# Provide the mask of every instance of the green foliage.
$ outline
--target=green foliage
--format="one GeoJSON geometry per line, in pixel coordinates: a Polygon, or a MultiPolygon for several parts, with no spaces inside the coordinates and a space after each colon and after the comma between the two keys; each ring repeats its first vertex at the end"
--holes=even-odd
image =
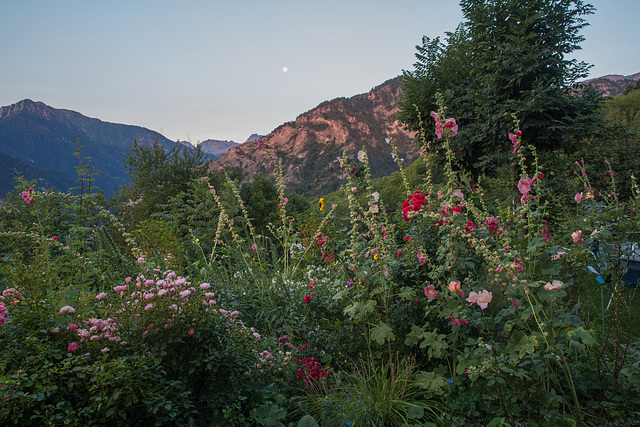
{"type": "MultiPolygon", "coordinates": [[[[428,123],[430,111],[438,110],[435,93],[440,92],[448,108],[447,116],[455,117],[461,129],[451,146],[458,160],[475,178],[482,172],[491,173],[509,158],[510,150],[506,134],[512,130],[511,114],[515,114],[522,122],[523,141],[536,147],[539,151],[561,149],[569,151],[596,126],[598,100],[594,92],[587,90],[578,96],[571,87],[577,80],[587,75],[588,65],[565,57],[578,49],[583,38],[578,32],[587,24],[582,17],[593,13],[593,7],[580,1],[570,3],[557,0],[539,0],[535,1],[509,0],[489,1],[470,0],[460,2],[465,19],[455,31],[447,35],[446,44],[424,37],[416,55],[418,59],[414,71],[404,73],[405,96],[401,104],[400,118],[412,130],[424,132],[424,124],[428,123]]],[[[434,142],[431,149],[441,149],[441,141],[434,142]]],[[[432,134],[426,132],[423,137],[430,140],[432,134]]]]}
{"type": "Polygon", "coordinates": [[[177,144],[171,149],[159,144],[148,146],[135,142],[127,156],[124,164],[131,180],[131,185],[121,188],[116,200],[118,204],[118,209],[129,224],[133,226],[150,217],[152,213],[157,212],[157,206],[167,203],[168,199],[181,193],[186,192],[190,181],[203,175],[207,168],[203,153],[198,149],[194,151],[181,146],[177,144]]]}

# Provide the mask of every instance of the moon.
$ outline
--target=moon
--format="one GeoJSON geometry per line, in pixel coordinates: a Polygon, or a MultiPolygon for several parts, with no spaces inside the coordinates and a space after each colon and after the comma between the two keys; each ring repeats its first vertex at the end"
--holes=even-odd
{"type": "Polygon", "coordinates": [[[285,74],[288,70],[288,66],[287,68],[286,66],[282,68],[282,70],[285,74]]]}

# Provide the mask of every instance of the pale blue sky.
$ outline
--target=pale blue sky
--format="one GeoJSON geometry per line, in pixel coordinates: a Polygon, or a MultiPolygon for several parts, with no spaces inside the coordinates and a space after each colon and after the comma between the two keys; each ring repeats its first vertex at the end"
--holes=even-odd
{"type": "MultiPolygon", "coordinates": [[[[422,35],[434,37],[453,30],[463,18],[456,0],[325,0],[321,1],[285,0],[166,1],[162,0],[60,1],[0,0],[0,106],[8,105],[27,98],[111,122],[139,125],[162,133],[169,138],[197,142],[206,139],[229,139],[241,143],[252,133],[266,133],[326,100],[363,93],[412,67],[416,45],[420,44],[422,35]]],[[[591,77],[609,74],[631,75],[640,71],[640,51],[639,0],[597,0],[591,2],[598,10],[588,18],[591,25],[582,32],[587,37],[576,57],[593,64],[591,77]]]]}

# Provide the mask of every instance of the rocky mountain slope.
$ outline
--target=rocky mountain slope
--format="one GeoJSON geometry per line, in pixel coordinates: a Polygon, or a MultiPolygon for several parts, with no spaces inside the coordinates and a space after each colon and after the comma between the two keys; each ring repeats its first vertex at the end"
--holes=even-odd
{"type": "MultiPolygon", "coordinates": [[[[274,155],[282,160],[286,189],[308,196],[319,196],[338,189],[344,174],[336,159],[345,151],[353,157],[363,146],[367,148],[374,176],[383,176],[397,170],[389,145],[384,142],[389,135],[397,145],[400,156],[409,164],[418,157],[419,151],[412,141],[413,134],[408,133],[395,118],[399,110],[397,104],[402,91],[401,78],[394,78],[374,88],[370,92],[347,98],[339,98],[321,103],[317,107],[298,116],[295,121],[283,124],[262,139],[265,145],[271,149],[274,155]]],[[[241,167],[248,180],[260,173],[270,174],[272,170],[267,151],[256,141],[232,148],[214,162],[214,166],[241,167]]]]}
{"type": "Polygon", "coordinates": [[[586,80],[582,83],[592,86],[605,96],[615,96],[623,92],[628,85],[637,81],[640,80],[640,72],[629,76],[615,75],[607,75],[586,80]]]}

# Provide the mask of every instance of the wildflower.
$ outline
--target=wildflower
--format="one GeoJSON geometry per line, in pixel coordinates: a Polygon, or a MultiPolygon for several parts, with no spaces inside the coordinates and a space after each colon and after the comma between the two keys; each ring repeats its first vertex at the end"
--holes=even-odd
{"type": "Polygon", "coordinates": [[[557,254],[553,255],[552,255],[551,259],[555,261],[561,259],[567,253],[564,251],[558,251],[557,254]]]}
{"type": "Polygon", "coordinates": [[[519,180],[517,187],[518,189],[522,194],[526,194],[530,191],[533,184],[533,180],[527,177],[519,180]]]}
{"type": "Polygon", "coordinates": [[[102,292],[97,295],[96,296],[95,298],[99,300],[105,299],[104,298],[108,295],[104,292],[102,292]]]}
{"type": "Polygon", "coordinates": [[[424,264],[426,261],[426,257],[422,254],[421,250],[418,250],[417,258],[420,264],[424,264]]]}
{"type": "Polygon", "coordinates": [[[319,207],[320,211],[323,211],[325,207],[324,198],[320,198],[319,201],[319,207]]]}
{"type": "Polygon", "coordinates": [[[579,193],[578,193],[574,196],[574,200],[578,203],[580,203],[580,201],[581,201],[583,197],[583,193],[581,192],[579,193]]]}
{"type": "Polygon", "coordinates": [[[421,208],[422,205],[426,205],[425,197],[418,189],[413,193],[412,197],[403,202],[402,207],[403,217],[406,222],[409,222],[413,215],[410,215],[410,212],[418,212],[421,208]]]}
{"type": "Polygon", "coordinates": [[[254,339],[259,340],[261,336],[260,335],[258,332],[253,332],[252,335],[256,338],[254,339]]]}
{"type": "Polygon", "coordinates": [[[584,239],[582,237],[582,231],[580,230],[576,230],[578,231],[574,231],[571,236],[574,243],[579,244],[583,243],[584,241],[584,239]]]}
{"type": "Polygon", "coordinates": [[[558,290],[563,286],[563,282],[562,282],[558,280],[553,280],[552,282],[548,282],[544,287],[545,290],[550,291],[554,290],[558,290]]]}
{"type": "Polygon", "coordinates": [[[544,242],[549,242],[550,238],[550,233],[548,228],[546,227],[545,227],[541,230],[544,242]]]}
{"type": "Polygon", "coordinates": [[[456,196],[462,200],[464,200],[464,196],[461,190],[459,189],[455,189],[452,194],[456,196]]]}
{"type": "Polygon", "coordinates": [[[142,257],[139,257],[137,260],[138,263],[144,263],[145,261],[146,260],[142,257]]]}
{"type": "Polygon", "coordinates": [[[508,136],[511,141],[513,145],[513,149],[512,154],[516,154],[517,152],[517,148],[519,144],[518,137],[517,133],[520,132],[521,135],[521,132],[517,130],[516,134],[509,133],[508,136]]]}
{"type": "Polygon", "coordinates": [[[56,328],[51,329],[49,332],[53,334],[56,334],[60,332],[60,328],[58,327],[54,327],[56,328]]]}
{"type": "Polygon", "coordinates": [[[72,331],[73,331],[77,329],[78,329],[78,325],[74,324],[75,323],[71,323],[67,326],[67,330],[72,331]]]}
{"type": "Polygon", "coordinates": [[[153,307],[153,303],[150,303],[148,304],[144,307],[145,312],[146,311],[148,311],[152,309],[153,307]]]}
{"type": "Polygon", "coordinates": [[[458,326],[463,325],[467,326],[469,325],[469,321],[459,318],[461,317],[456,317],[450,316],[450,321],[453,326],[458,326]]]}
{"type": "Polygon", "coordinates": [[[104,347],[101,351],[103,353],[108,353],[106,352],[110,351],[108,347],[104,347]]]}
{"type": "Polygon", "coordinates": [[[517,271],[523,271],[524,269],[524,267],[522,263],[518,258],[514,258],[514,267],[515,267],[517,271]]]}
{"type": "Polygon", "coordinates": [[[77,350],[79,346],[76,342],[71,342],[68,346],[67,351],[69,352],[73,352],[77,350]]]}
{"type": "Polygon", "coordinates": [[[251,247],[252,249],[252,250],[256,251],[257,250],[257,246],[254,242],[251,247]]]}
{"type": "Polygon", "coordinates": [[[303,299],[303,300],[305,304],[309,304],[310,302],[310,297],[309,295],[305,295],[303,299]]]}
{"type": "Polygon", "coordinates": [[[400,250],[397,250],[397,256],[399,257],[401,256],[403,252],[402,249],[398,249],[400,250]]]}
{"type": "Polygon", "coordinates": [[[363,163],[366,161],[367,157],[366,152],[361,150],[360,150],[357,155],[358,160],[363,163]]]}
{"type": "Polygon", "coordinates": [[[492,293],[485,290],[481,291],[483,292],[477,293],[474,291],[470,292],[469,297],[466,299],[472,306],[475,302],[479,306],[484,310],[492,300],[492,293]]]}
{"type": "Polygon", "coordinates": [[[190,330],[189,328],[188,335],[192,336],[193,334],[194,336],[195,331],[192,327],[190,330]]]}
{"type": "Polygon", "coordinates": [[[424,290],[425,296],[429,298],[429,299],[433,299],[437,296],[438,292],[435,289],[434,285],[430,285],[424,288],[424,290]]]}
{"type": "Polygon", "coordinates": [[[74,314],[76,310],[73,307],[69,306],[63,306],[58,313],[59,315],[66,314],[74,314]]]}
{"type": "Polygon", "coordinates": [[[410,236],[406,236],[403,238],[405,242],[409,242],[410,238],[410,236]]]}
{"type": "Polygon", "coordinates": [[[52,236],[51,239],[53,241],[57,241],[59,240],[57,236],[52,236]]]}
{"type": "Polygon", "coordinates": [[[464,296],[464,292],[461,287],[461,282],[459,281],[453,281],[453,280],[449,282],[448,288],[451,292],[455,292],[459,293],[460,296],[464,296]]]}

